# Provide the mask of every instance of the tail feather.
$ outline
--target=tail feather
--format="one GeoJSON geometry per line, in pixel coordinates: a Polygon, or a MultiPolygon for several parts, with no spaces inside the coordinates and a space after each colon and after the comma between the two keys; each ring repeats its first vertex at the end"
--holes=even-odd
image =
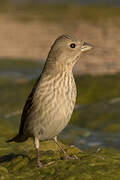
{"type": "Polygon", "coordinates": [[[7,143],[15,141],[14,142],[20,143],[18,142],[22,142],[28,139],[26,138],[28,137],[20,136],[19,134],[17,135],[11,139],[6,141],[7,143]]]}

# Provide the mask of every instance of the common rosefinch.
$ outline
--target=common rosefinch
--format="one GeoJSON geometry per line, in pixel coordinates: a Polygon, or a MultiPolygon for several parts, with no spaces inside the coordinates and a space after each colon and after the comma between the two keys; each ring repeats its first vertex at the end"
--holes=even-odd
{"type": "Polygon", "coordinates": [[[65,128],[69,121],[71,117],[75,105],[76,97],[76,87],[72,71],[73,67],[79,58],[82,52],[86,52],[91,49],[93,46],[85,42],[77,40],[69,35],[62,35],[56,39],[52,46],[47,58],[44,68],[40,76],[34,86],[26,102],[23,110],[19,132],[17,136],[7,141],[9,142],[13,141],[17,142],[21,142],[25,140],[29,137],[33,137],[34,139],[35,147],[37,151],[37,158],[38,166],[41,167],[43,166],[39,158],[39,141],[42,141],[52,139],[54,140],[63,152],[66,159],[70,159],[71,158],[60,145],[57,140],[57,135],[65,128]]]}

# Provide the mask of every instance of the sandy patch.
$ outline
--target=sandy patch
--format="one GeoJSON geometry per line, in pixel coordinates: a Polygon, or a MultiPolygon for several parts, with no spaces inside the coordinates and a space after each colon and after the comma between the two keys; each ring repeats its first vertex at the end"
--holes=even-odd
{"type": "Polygon", "coordinates": [[[4,57],[23,58],[36,60],[45,59],[52,43],[56,38],[58,36],[64,33],[69,33],[73,34],[79,38],[87,41],[94,45],[95,49],[90,53],[81,58],[78,64],[75,69],[75,71],[81,73],[81,74],[85,73],[98,74],[115,73],[120,71],[120,30],[119,26],[114,23],[110,21],[102,25],[98,25],[92,24],[85,22],[79,21],[70,23],[70,21],[63,24],[48,23],[41,21],[36,20],[24,23],[13,19],[9,17],[4,15],[0,15],[0,57],[4,57]]]}

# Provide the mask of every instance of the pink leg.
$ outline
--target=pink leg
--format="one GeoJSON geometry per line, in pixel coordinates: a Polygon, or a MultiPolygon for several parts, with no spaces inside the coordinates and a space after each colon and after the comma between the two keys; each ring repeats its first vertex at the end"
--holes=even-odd
{"type": "Polygon", "coordinates": [[[77,159],[75,155],[75,157],[70,157],[60,144],[59,144],[57,140],[57,136],[56,135],[53,139],[54,141],[59,147],[64,154],[64,158],[65,160],[78,159],[78,157],[77,159]]]}
{"type": "Polygon", "coordinates": [[[34,142],[36,150],[37,160],[38,167],[41,168],[43,167],[42,163],[40,162],[39,151],[39,140],[36,136],[35,139],[35,141],[34,142]]]}

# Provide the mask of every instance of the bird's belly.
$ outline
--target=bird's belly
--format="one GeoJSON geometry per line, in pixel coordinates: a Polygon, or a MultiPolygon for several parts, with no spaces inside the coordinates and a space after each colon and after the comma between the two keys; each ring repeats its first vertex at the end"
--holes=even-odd
{"type": "Polygon", "coordinates": [[[38,123],[36,127],[37,127],[37,129],[35,128],[34,131],[35,136],[38,136],[40,140],[50,139],[55,136],[59,134],[66,126],[68,123],[70,119],[74,108],[74,104],[72,104],[69,102],[62,102],[62,100],[60,104],[60,102],[56,104],[54,108],[53,108],[51,103],[51,110],[45,113],[43,121],[42,122],[41,116],[37,121],[38,123]]]}
{"type": "Polygon", "coordinates": [[[62,104],[61,105],[61,106],[56,107],[55,113],[49,114],[48,121],[46,128],[45,129],[43,125],[43,130],[44,128],[43,132],[44,132],[42,136],[41,133],[39,137],[41,140],[48,139],[49,139],[57,135],[65,128],[69,121],[71,117],[74,107],[74,105],[71,107],[66,103],[62,104]]]}

